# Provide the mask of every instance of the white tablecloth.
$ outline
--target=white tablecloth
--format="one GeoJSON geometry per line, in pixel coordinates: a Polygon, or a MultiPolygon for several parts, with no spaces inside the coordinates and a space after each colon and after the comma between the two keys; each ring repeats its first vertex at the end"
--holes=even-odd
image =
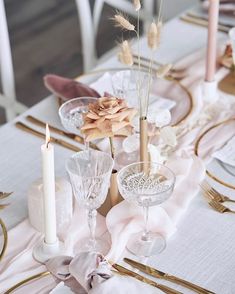
{"type": "MultiPolygon", "coordinates": [[[[230,294],[235,293],[235,219],[234,214],[221,215],[208,208],[206,201],[199,195],[193,201],[179,224],[177,233],[168,241],[167,249],[161,254],[151,259],[151,264],[163,270],[192,281],[212,290],[219,294],[230,294]]],[[[43,140],[18,129],[14,125],[13,121],[0,128],[0,190],[15,192],[9,199],[11,205],[1,212],[1,217],[6,222],[8,230],[27,217],[27,192],[29,185],[41,175],[41,169],[40,146],[43,140]]],[[[161,48],[157,54],[160,62],[174,62],[199,48],[204,47],[206,43],[207,33],[205,28],[187,24],[175,19],[165,25],[161,48]]],[[[25,114],[30,114],[54,125],[61,127],[57,113],[58,108],[57,101],[50,96],[29,110],[16,120],[24,120],[25,114]]],[[[65,161],[72,152],[62,147],[55,145],[55,168],[56,176],[65,176],[65,161]]],[[[119,66],[115,56],[102,64],[98,68],[107,68],[119,66]]],[[[148,53],[145,45],[140,45],[147,57],[148,53]]],[[[235,198],[235,191],[227,190],[228,194],[235,198]]],[[[220,39],[226,39],[225,34],[219,34],[220,39]]],[[[179,287],[183,293],[192,293],[179,287]]]]}

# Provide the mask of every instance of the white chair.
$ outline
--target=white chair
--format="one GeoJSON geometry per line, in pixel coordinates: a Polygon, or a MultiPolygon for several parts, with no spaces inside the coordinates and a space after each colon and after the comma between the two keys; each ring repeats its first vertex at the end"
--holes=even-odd
{"type": "Polygon", "coordinates": [[[7,121],[12,120],[17,114],[21,113],[27,109],[24,105],[16,100],[15,87],[14,74],[12,60],[8,29],[4,1],[0,0],[0,73],[2,89],[2,93],[0,93],[0,107],[4,108],[6,113],[6,117],[7,121]]]}
{"type": "MultiPolygon", "coordinates": [[[[90,5],[89,0],[75,0],[78,12],[80,27],[82,42],[82,46],[84,67],[84,71],[88,71],[96,65],[98,61],[96,51],[96,37],[103,8],[105,3],[131,16],[136,17],[137,15],[133,7],[132,2],[125,0],[95,0],[94,6],[93,13],[92,13],[90,5]]],[[[149,23],[153,20],[154,3],[158,0],[142,0],[143,7],[140,12],[140,20],[144,22],[144,31],[146,31],[149,23]]]]}

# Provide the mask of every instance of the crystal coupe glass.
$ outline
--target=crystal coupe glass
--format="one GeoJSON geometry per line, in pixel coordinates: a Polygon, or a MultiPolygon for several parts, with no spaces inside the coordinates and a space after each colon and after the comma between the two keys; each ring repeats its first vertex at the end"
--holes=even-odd
{"type": "Polygon", "coordinates": [[[102,252],[106,251],[108,244],[103,240],[95,238],[96,218],[97,210],[105,201],[110,183],[110,178],[114,162],[110,155],[104,152],[93,150],[84,150],[73,155],[67,160],[66,168],[70,178],[74,195],[79,206],[86,209],[88,218],[88,224],[90,232],[90,237],[87,242],[83,242],[84,246],[81,250],[86,250],[102,252]]]}
{"type": "Polygon", "coordinates": [[[127,244],[127,249],[132,253],[138,256],[151,256],[160,253],[166,247],[166,242],[163,236],[157,233],[150,232],[148,228],[149,207],[161,204],[169,198],[173,190],[175,182],[175,175],[170,169],[163,165],[151,162],[137,162],[139,163],[134,163],[122,168],[119,172],[117,178],[119,190],[124,199],[125,199],[131,203],[136,204],[143,207],[145,223],[143,232],[138,233],[131,237],[127,244]]]}
{"type": "MultiPolygon", "coordinates": [[[[83,119],[83,114],[88,112],[88,105],[97,101],[97,98],[91,97],[78,97],[80,98],[76,98],[66,101],[68,102],[63,103],[59,109],[59,114],[61,122],[64,128],[68,131],[75,134],[79,134],[79,130],[82,126],[84,122],[83,119]]],[[[84,140],[85,148],[85,149],[89,149],[89,143],[84,140]]]]}

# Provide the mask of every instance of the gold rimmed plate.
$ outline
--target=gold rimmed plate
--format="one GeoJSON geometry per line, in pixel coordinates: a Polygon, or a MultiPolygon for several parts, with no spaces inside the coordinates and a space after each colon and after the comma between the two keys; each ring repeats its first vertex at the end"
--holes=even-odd
{"type": "MultiPolygon", "coordinates": [[[[185,120],[191,113],[193,109],[193,99],[192,95],[188,89],[179,81],[171,77],[168,77],[164,79],[156,79],[156,85],[154,85],[154,90],[151,94],[159,96],[175,101],[176,103],[175,107],[171,110],[172,118],[172,125],[177,125],[185,120]]],[[[76,80],[77,80],[88,85],[90,85],[95,82],[107,73],[113,74],[114,73],[121,70],[125,70],[128,68],[110,68],[108,69],[102,69],[83,74],[77,77],[76,80]]],[[[103,92],[108,91],[104,87],[103,92]]],[[[133,69],[136,70],[138,69],[133,69]]],[[[102,94],[104,93],[99,93],[102,94]]]]}
{"type": "MultiPolygon", "coordinates": [[[[235,136],[235,118],[231,118],[218,123],[210,127],[201,134],[196,141],[194,151],[194,153],[203,159],[207,155],[211,153],[210,146],[212,147],[216,145],[217,150],[221,148],[234,136],[235,136]],[[208,143],[209,141],[214,143],[210,144],[208,143]],[[232,128],[234,131],[231,133],[232,128]]],[[[235,167],[229,165],[224,163],[216,159],[212,159],[207,165],[207,171],[206,169],[207,176],[214,180],[216,182],[228,188],[235,189],[235,167]]]]}

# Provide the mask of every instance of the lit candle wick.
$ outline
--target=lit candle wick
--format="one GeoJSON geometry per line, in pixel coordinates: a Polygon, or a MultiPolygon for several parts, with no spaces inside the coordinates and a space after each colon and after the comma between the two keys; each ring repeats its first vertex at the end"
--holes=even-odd
{"type": "Polygon", "coordinates": [[[46,148],[50,147],[49,146],[50,140],[50,133],[48,124],[46,124],[46,148]]]}

